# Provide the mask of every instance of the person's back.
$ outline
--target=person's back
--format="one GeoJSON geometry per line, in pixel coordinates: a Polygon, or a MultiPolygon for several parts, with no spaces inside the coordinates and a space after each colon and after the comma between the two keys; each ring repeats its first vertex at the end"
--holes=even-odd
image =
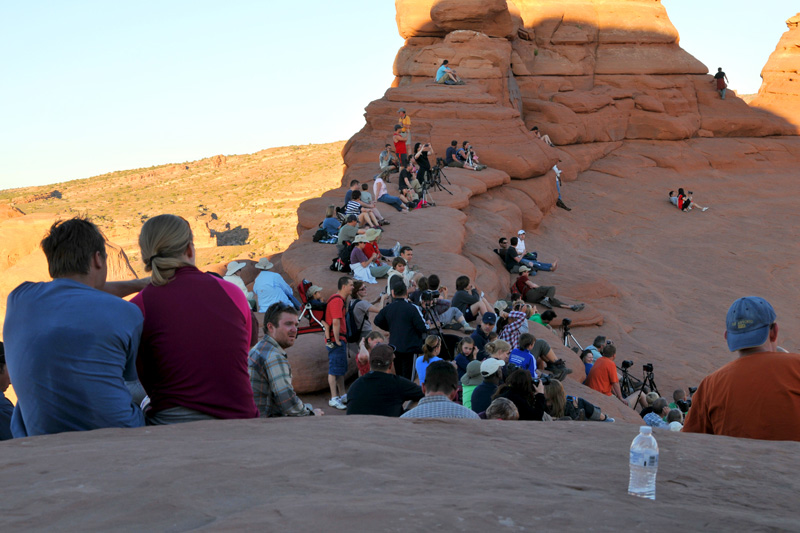
{"type": "Polygon", "coordinates": [[[407,401],[419,401],[424,395],[420,387],[404,377],[377,371],[372,371],[360,377],[350,386],[348,392],[347,415],[372,415],[392,417],[400,417],[403,413],[403,404],[407,401]]]}
{"type": "Polygon", "coordinates": [[[727,364],[703,380],[692,398],[692,406],[687,415],[683,431],[768,440],[789,440],[800,441],[800,353],[763,352],[739,358],[727,364]]]}
{"type": "Polygon", "coordinates": [[[295,305],[286,292],[292,293],[291,289],[279,273],[263,270],[257,276],[253,285],[253,291],[256,296],[258,304],[258,311],[262,313],[266,311],[272,304],[279,302],[288,305],[295,305]]]}
{"type": "Polygon", "coordinates": [[[405,413],[401,418],[456,418],[479,419],[478,415],[467,408],[454,402],[458,391],[458,379],[455,367],[445,361],[435,361],[428,367],[426,383],[423,387],[426,396],[420,400],[418,406],[405,413]]]}
{"type": "Polygon", "coordinates": [[[148,286],[133,299],[144,313],[144,327],[137,365],[141,381],[151,400],[151,411],[155,413],[169,408],[184,407],[218,418],[250,418],[258,416],[251,390],[247,362],[249,349],[251,318],[244,295],[240,291],[209,274],[203,273],[191,265],[178,269],[170,282],[160,286],[148,286]]]}
{"type": "Polygon", "coordinates": [[[112,427],[136,427],[145,424],[139,407],[135,405],[124,382],[136,380],[135,358],[142,326],[142,315],[131,303],[71,279],[60,278],[46,283],[24,283],[9,294],[4,331],[7,358],[18,400],[12,423],[12,433],[17,437],[112,427]]]}
{"type": "Polygon", "coordinates": [[[509,364],[528,371],[531,373],[533,377],[536,377],[536,362],[532,355],[529,351],[516,348],[509,353],[509,364]]]}
{"type": "Polygon", "coordinates": [[[471,408],[474,412],[479,413],[485,411],[491,403],[493,395],[498,388],[497,384],[486,381],[484,381],[473,390],[471,397],[471,408]]]}

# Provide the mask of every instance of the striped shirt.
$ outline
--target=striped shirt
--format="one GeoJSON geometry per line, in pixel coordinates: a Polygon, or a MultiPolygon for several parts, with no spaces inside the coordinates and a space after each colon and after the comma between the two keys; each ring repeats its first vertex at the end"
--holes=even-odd
{"type": "Polygon", "coordinates": [[[294,391],[292,385],[291,369],[285,352],[271,336],[265,336],[249,353],[248,366],[255,403],[258,409],[260,417],[305,416],[314,414],[298,397],[294,391]]]}
{"type": "Polygon", "coordinates": [[[401,418],[448,418],[471,419],[481,419],[474,411],[452,401],[447,397],[439,394],[424,397],[420,400],[417,406],[401,416],[401,418]]]}
{"type": "Polygon", "coordinates": [[[348,215],[354,214],[355,215],[360,215],[362,207],[356,200],[351,200],[347,202],[345,210],[345,214],[348,215]]]}

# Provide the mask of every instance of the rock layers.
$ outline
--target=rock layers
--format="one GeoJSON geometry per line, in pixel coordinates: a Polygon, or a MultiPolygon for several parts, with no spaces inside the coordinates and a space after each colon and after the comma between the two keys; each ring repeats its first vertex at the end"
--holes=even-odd
{"type": "Polygon", "coordinates": [[[784,118],[795,126],[795,131],[800,131],[800,12],[786,21],[788,31],[783,34],[775,50],[771,55],[762,72],[763,83],[756,98],[752,101],[752,105],[767,110],[776,115],[784,118]]]}

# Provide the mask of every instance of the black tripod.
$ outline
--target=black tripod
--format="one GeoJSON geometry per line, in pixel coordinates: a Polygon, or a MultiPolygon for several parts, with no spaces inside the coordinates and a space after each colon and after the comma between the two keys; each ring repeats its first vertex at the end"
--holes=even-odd
{"type": "Polygon", "coordinates": [[[569,348],[576,353],[580,353],[583,349],[579,342],[577,340],[572,334],[569,325],[566,324],[562,326],[562,333],[563,343],[565,347],[569,348]],[[571,346],[570,340],[575,343],[576,346],[571,346]]]}
{"type": "Polygon", "coordinates": [[[630,375],[628,371],[628,367],[621,368],[622,376],[620,383],[621,392],[624,397],[630,396],[635,392],[636,388],[633,382],[635,380],[630,375]]]}
{"type": "Polygon", "coordinates": [[[434,207],[436,205],[430,192],[431,189],[435,190],[444,191],[451,195],[454,193],[441,184],[441,177],[444,177],[448,184],[452,185],[451,183],[442,170],[439,165],[428,170],[424,174],[425,178],[422,184],[422,199],[434,207]]]}
{"type": "Polygon", "coordinates": [[[435,310],[435,300],[428,302],[422,302],[423,314],[423,318],[431,323],[433,327],[429,328],[429,332],[436,331],[441,341],[442,345],[441,353],[451,353],[450,348],[446,343],[445,336],[442,329],[442,325],[435,310]]]}
{"type": "Polygon", "coordinates": [[[645,386],[649,386],[651,392],[655,392],[660,394],[654,381],[654,374],[652,370],[645,370],[642,386],[637,397],[636,404],[634,405],[638,405],[639,400],[644,391],[645,386]]]}

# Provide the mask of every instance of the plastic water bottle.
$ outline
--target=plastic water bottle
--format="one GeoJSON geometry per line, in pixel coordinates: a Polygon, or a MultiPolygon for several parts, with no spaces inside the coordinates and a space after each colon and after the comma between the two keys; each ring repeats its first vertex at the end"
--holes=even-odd
{"type": "Polygon", "coordinates": [[[632,442],[630,449],[630,474],[628,494],[655,500],[655,488],[658,465],[658,445],[652,434],[652,428],[648,426],[640,426],[640,432],[632,442]]]}

